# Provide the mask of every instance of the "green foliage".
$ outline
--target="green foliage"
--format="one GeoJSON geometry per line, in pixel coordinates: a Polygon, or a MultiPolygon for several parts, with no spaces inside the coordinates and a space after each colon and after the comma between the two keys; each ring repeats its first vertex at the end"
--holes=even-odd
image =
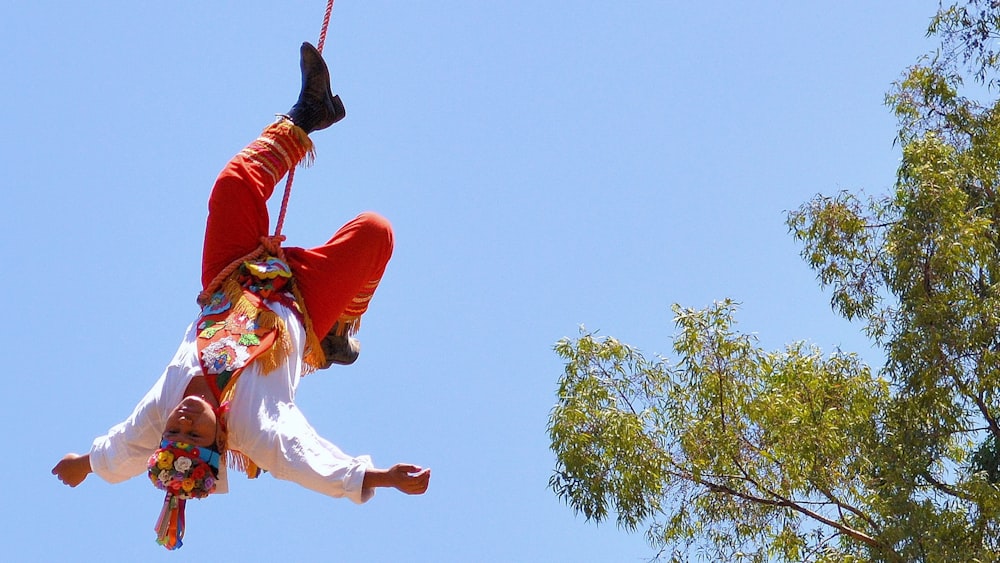
{"type": "Polygon", "coordinates": [[[700,311],[674,306],[677,329],[672,359],[650,358],[613,338],[601,338],[582,330],[578,339],[560,341],[555,349],[566,365],[548,427],[557,465],[550,484],[559,496],[588,519],[601,521],[613,516],[625,530],[647,525],[649,540],[669,560],[784,561],[994,561],[1000,559],[1000,414],[997,402],[1000,380],[1000,102],[981,104],[960,95],[963,75],[991,85],[1000,60],[994,41],[1000,32],[1000,1],[978,0],[941,7],[929,30],[942,38],[942,51],[909,69],[885,99],[898,118],[902,158],[893,192],[876,198],[846,192],[814,198],[788,215],[787,226],[838,314],[857,323],[885,353],[885,364],[876,374],[853,354],[828,353],[798,342],[777,351],[761,350],[753,337],[735,330],[735,305],[727,300],[700,311]]]}
{"type": "Polygon", "coordinates": [[[565,376],[560,386],[559,423],[551,427],[551,439],[560,446],[564,469],[553,476],[549,485],[589,519],[602,520],[607,516],[609,502],[613,503],[620,525],[632,530],[641,522],[658,511],[664,465],[660,438],[656,435],[664,377],[659,363],[649,363],[633,349],[613,339],[599,341],[589,336],[574,344],[564,340],[557,345],[556,350],[567,362],[565,376]]]}
{"type": "Polygon", "coordinates": [[[753,337],[734,331],[734,305],[727,301],[702,311],[675,309],[680,332],[673,347],[680,359],[675,367],[663,360],[647,361],[636,351],[612,338],[600,339],[585,331],[577,341],[563,340],[555,348],[567,365],[559,390],[559,403],[551,414],[550,435],[559,465],[550,483],[557,493],[587,518],[602,521],[613,504],[619,525],[629,529],[652,518],[651,540],[660,547],[698,545],[716,559],[760,561],[832,557],[837,560],[851,554],[837,545],[836,536],[846,534],[867,537],[856,505],[862,505],[874,464],[869,457],[878,440],[877,414],[888,399],[888,384],[875,378],[856,356],[838,353],[825,358],[814,348],[797,343],[775,353],[757,348],[753,337]],[[812,523],[827,520],[836,531],[823,533],[812,523]]]}
{"type": "Polygon", "coordinates": [[[971,456],[971,467],[974,472],[981,472],[990,483],[997,483],[1000,479],[1000,452],[998,452],[996,436],[990,435],[971,456]]]}
{"type": "Polygon", "coordinates": [[[941,35],[945,52],[951,57],[959,57],[962,63],[968,65],[977,81],[992,83],[991,73],[1000,65],[1000,54],[994,44],[1000,28],[1000,3],[995,0],[972,0],[962,3],[955,3],[947,7],[942,6],[932,21],[927,33],[941,35]]]}

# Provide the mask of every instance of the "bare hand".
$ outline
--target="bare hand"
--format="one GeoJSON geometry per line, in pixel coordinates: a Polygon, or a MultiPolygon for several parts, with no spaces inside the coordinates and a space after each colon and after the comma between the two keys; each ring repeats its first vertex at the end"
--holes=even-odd
{"type": "Polygon", "coordinates": [[[425,493],[429,485],[429,481],[431,472],[429,468],[425,469],[415,465],[409,464],[396,464],[388,470],[390,481],[394,487],[404,493],[412,495],[417,495],[425,493]]]}
{"type": "Polygon", "coordinates": [[[412,495],[423,494],[428,488],[430,476],[430,469],[424,469],[418,466],[410,464],[397,464],[388,469],[370,469],[366,471],[363,486],[366,489],[381,487],[393,487],[404,493],[412,495]]]}
{"type": "Polygon", "coordinates": [[[70,453],[65,456],[50,472],[65,484],[71,487],[75,487],[85,480],[85,479],[92,471],[89,459],[89,454],[81,455],[70,453]]]}

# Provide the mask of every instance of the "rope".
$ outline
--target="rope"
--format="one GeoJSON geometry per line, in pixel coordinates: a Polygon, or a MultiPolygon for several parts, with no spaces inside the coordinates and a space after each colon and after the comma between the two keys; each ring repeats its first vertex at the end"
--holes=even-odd
{"type": "MultiPolygon", "coordinates": [[[[280,237],[283,226],[292,185],[294,180],[294,165],[288,172],[279,214],[276,224],[274,236],[280,237]]],[[[318,53],[322,54],[324,47],[328,28],[332,11],[334,0],[327,0],[327,4],[317,46],[318,53]]]]}
{"type": "Polygon", "coordinates": [[[295,171],[295,166],[293,165],[288,171],[282,201],[278,218],[276,223],[274,236],[281,236],[281,234],[288,204],[295,171]]]}
{"type": "Polygon", "coordinates": [[[326,35],[332,11],[334,0],[328,0],[324,18],[318,43],[317,50],[322,54],[326,38],[326,35]]]}
{"type": "MultiPolygon", "coordinates": [[[[252,261],[266,254],[270,254],[284,261],[284,255],[281,244],[286,238],[281,234],[294,178],[295,166],[293,165],[288,172],[278,219],[276,223],[274,235],[270,236],[262,236],[260,240],[261,244],[257,249],[234,261],[220,272],[206,287],[198,296],[198,304],[202,306],[208,303],[212,295],[232,273],[246,261],[252,261]]],[[[328,0],[317,46],[317,50],[322,54],[333,7],[334,0],[328,0]]]]}

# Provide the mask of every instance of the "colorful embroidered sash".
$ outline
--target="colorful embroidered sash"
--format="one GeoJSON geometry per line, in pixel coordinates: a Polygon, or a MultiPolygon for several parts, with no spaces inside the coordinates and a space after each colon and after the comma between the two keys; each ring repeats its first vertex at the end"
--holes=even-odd
{"type": "MultiPolygon", "coordinates": [[[[244,369],[253,362],[259,362],[262,373],[266,375],[286,360],[291,350],[291,342],[281,318],[266,305],[265,300],[280,302],[301,316],[301,312],[292,293],[288,291],[292,276],[289,266],[278,258],[265,257],[251,262],[245,262],[222,286],[203,307],[198,322],[197,350],[200,363],[207,382],[220,406],[220,417],[225,417],[227,404],[244,369]]],[[[253,477],[259,472],[253,462],[239,452],[229,451],[229,462],[253,477]]]]}

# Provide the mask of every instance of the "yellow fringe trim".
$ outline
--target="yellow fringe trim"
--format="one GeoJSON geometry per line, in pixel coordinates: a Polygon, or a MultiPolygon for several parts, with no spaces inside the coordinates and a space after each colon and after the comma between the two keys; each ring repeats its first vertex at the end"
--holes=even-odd
{"type": "Polygon", "coordinates": [[[304,130],[287,119],[287,121],[291,126],[290,130],[298,144],[305,149],[305,155],[298,164],[303,167],[309,167],[314,163],[316,155],[315,145],[304,130]]]}
{"type": "MultiPolygon", "coordinates": [[[[293,166],[297,164],[303,167],[309,167],[314,163],[316,155],[315,145],[304,130],[293,123],[287,115],[278,115],[278,121],[266,127],[261,135],[266,137],[270,134],[276,137],[286,134],[290,135],[297,148],[303,149],[304,155],[293,166]]],[[[295,156],[291,156],[290,160],[296,160],[295,156]]]]}
{"type": "MultiPolygon", "coordinates": [[[[261,328],[277,330],[275,342],[270,349],[257,357],[254,361],[259,362],[263,374],[268,374],[284,362],[292,352],[291,338],[282,320],[273,311],[259,310],[244,296],[243,289],[237,281],[240,273],[235,273],[223,283],[223,290],[228,300],[232,303],[233,313],[244,314],[250,318],[255,319],[261,328]]],[[[306,338],[303,359],[304,374],[312,373],[325,364],[325,358],[320,341],[314,331],[310,317],[305,306],[305,302],[293,277],[288,285],[301,312],[306,338]]],[[[352,335],[360,324],[360,318],[342,323],[352,335]]]]}
{"type": "Polygon", "coordinates": [[[230,469],[239,471],[245,473],[249,479],[253,479],[258,478],[259,468],[247,455],[235,450],[227,450],[225,453],[225,464],[230,469]]]}
{"type": "Polygon", "coordinates": [[[303,375],[307,375],[319,369],[325,364],[326,360],[320,341],[314,331],[311,319],[305,306],[305,302],[297,285],[293,276],[289,286],[302,315],[303,323],[306,335],[306,343],[304,348],[303,363],[303,375]]]}
{"type": "MultiPolygon", "coordinates": [[[[236,450],[229,450],[226,443],[223,441],[218,443],[218,447],[222,453],[223,462],[228,468],[245,473],[249,479],[253,479],[257,477],[259,472],[259,467],[245,454],[236,450]]],[[[230,383],[223,392],[220,400],[220,404],[224,404],[231,401],[235,393],[235,380],[231,380],[230,383]]]]}
{"type": "MultiPolygon", "coordinates": [[[[273,330],[277,332],[274,344],[266,351],[259,355],[254,361],[259,363],[263,375],[267,375],[283,363],[289,356],[292,350],[292,344],[291,339],[283,322],[274,311],[258,309],[245,295],[235,276],[228,279],[223,286],[223,290],[232,305],[232,310],[230,314],[243,315],[256,321],[259,327],[268,331],[273,330]]],[[[236,381],[232,381],[227,388],[233,385],[236,381]]]]}
{"type": "Polygon", "coordinates": [[[237,303],[244,301],[243,290],[236,278],[238,278],[240,274],[238,270],[233,272],[233,274],[223,282],[222,290],[227,300],[235,307],[237,303]]]}
{"type": "MultiPolygon", "coordinates": [[[[270,349],[257,357],[254,361],[260,363],[262,373],[266,375],[282,364],[292,352],[291,338],[282,320],[272,311],[258,309],[244,295],[242,286],[238,283],[239,271],[235,271],[222,285],[222,290],[232,306],[232,314],[243,314],[256,321],[261,328],[277,330],[275,342],[270,349]]],[[[306,339],[303,356],[304,374],[312,373],[324,365],[325,357],[319,339],[315,333],[303,298],[293,276],[288,286],[294,297],[302,316],[306,339]]],[[[344,323],[351,330],[356,331],[360,320],[344,323]]],[[[234,380],[227,388],[233,386],[234,380]]]]}
{"type": "MultiPolygon", "coordinates": [[[[242,287],[237,280],[240,276],[239,270],[235,270],[222,284],[222,290],[232,306],[231,314],[244,314],[249,318],[254,319],[260,328],[277,331],[275,340],[270,349],[256,357],[253,362],[259,362],[262,374],[266,376],[287,360],[292,351],[292,341],[285,325],[281,318],[273,311],[259,309],[246,298],[242,287]]],[[[301,313],[306,334],[306,340],[303,361],[303,375],[314,372],[325,363],[325,357],[319,340],[315,334],[301,294],[293,277],[290,281],[289,286],[301,313]]],[[[229,450],[223,441],[217,445],[223,453],[225,463],[227,467],[246,473],[249,478],[257,478],[260,469],[247,455],[235,450],[229,450]]],[[[239,377],[231,378],[218,401],[223,404],[232,400],[239,377]]],[[[349,330],[356,330],[359,323],[359,319],[354,322],[346,322],[344,326],[349,330]]],[[[306,135],[299,127],[293,126],[297,130],[306,135]]]]}
{"type": "Polygon", "coordinates": [[[267,351],[258,356],[256,360],[260,365],[262,372],[266,375],[278,368],[288,357],[292,349],[292,343],[283,322],[278,315],[271,311],[262,311],[257,319],[258,325],[263,328],[276,331],[276,337],[275,341],[267,351]]]}
{"type": "Polygon", "coordinates": [[[333,331],[336,336],[352,336],[356,335],[360,328],[361,324],[361,317],[355,316],[341,316],[336,323],[333,331]]]}

